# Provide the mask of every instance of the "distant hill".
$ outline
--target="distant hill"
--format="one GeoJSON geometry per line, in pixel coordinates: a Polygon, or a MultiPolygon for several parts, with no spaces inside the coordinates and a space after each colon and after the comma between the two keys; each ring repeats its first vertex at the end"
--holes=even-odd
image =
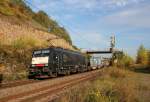
{"type": "Polygon", "coordinates": [[[65,28],[60,26],[57,22],[49,17],[44,11],[40,11],[36,13],[37,12],[33,12],[31,8],[28,6],[26,4],[23,0],[0,0],[0,14],[1,14],[0,16],[5,16],[5,18],[14,18],[11,20],[15,20],[15,24],[17,21],[17,23],[21,23],[28,24],[32,26],[41,30],[43,30],[47,32],[48,32],[49,28],[50,30],[49,32],[58,36],[64,39],[71,44],[72,44],[71,38],[70,37],[68,33],[65,28]]]}

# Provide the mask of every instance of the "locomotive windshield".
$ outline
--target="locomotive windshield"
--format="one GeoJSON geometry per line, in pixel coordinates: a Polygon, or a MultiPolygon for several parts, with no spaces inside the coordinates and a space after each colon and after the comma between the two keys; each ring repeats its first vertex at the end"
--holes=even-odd
{"type": "Polygon", "coordinates": [[[39,51],[34,51],[33,53],[33,57],[40,57],[49,56],[50,50],[37,50],[39,51]]]}
{"type": "Polygon", "coordinates": [[[48,64],[49,57],[50,53],[50,50],[38,50],[33,52],[32,62],[30,63],[35,64],[48,64]]]}

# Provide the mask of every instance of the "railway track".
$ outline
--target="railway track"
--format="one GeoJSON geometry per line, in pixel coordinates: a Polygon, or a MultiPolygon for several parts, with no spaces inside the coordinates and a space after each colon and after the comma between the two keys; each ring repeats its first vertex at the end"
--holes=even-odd
{"type": "Polygon", "coordinates": [[[0,89],[2,89],[14,87],[28,84],[32,83],[39,82],[39,80],[19,80],[21,81],[17,81],[4,83],[1,84],[0,89]]]}
{"type": "Polygon", "coordinates": [[[100,75],[100,70],[96,70],[94,71],[83,73],[77,74],[69,76],[58,78],[50,80],[48,80],[36,83],[25,85],[18,86],[10,88],[5,88],[7,89],[0,90],[0,102],[39,102],[46,102],[54,99],[55,97],[53,96],[56,96],[65,89],[73,86],[77,84],[85,81],[94,79],[98,76],[100,75]],[[11,95],[10,93],[9,95],[7,92],[11,92],[12,91],[11,95]],[[16,93],[13,93],[13,89],[14,91],[15,89],[16,93]],[[23,89],[25,91],[22,91],[23,89]],[[22,90],[20,90],[21,88],[22,90]],[[4,91],[8,91],[6,92],[4,91]],[[37,85],[38,84],[40,85],[37,85]],[[37,87],[38,86],[40,87],[37,87]]]}
{"type": "MultiPolygon", "coordinates": [[[[48,80],[52,80],[50,79],[45,79],[41,80],[43,79],[39,80],[41,79],[37,80],[31,79],[30,80],[26,79],[27,80],[22,80],[10,82],[1,83],[0,89],[10,88],[19,86],[24,85],[35,83],[48,80]]],[[[60,76],[62,77],[66,77],[64,76],[60,76]]],[[[56,77],[56,78],[60,78],[60,77],[56,77]]],[[[54,79],[55,79],[55,78],[51,78],[54,79]]],[[[72,75],[74,75],[73,73],[72,75]]]]}

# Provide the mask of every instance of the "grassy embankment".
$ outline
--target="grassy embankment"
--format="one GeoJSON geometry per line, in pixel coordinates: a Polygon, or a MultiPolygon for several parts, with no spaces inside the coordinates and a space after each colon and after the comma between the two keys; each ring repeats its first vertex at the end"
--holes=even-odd
{"type": "Polygon", "coordinates": [[[127,70],[119,68],[104,68],[106,69],[102,69],[101,74],[102,75],[95,80],[83,83],[80,83],[82,84],[76,86],[69,90],[65,93],[58,99],[57,98],[56,102],[149,102],[150,100],[149,98],[150,94],[150,82],[146,82],[150,80],[150,76],[149,74],[137,73],[127,70]]]}
{"type": "Polygon", "coordinates": [[[70,37],[69,34],[65,28],[60,26],[57,22],[58,21],[53,20],[50,16],[43,11],[34,12],[26,3],[24,0],[0,0],[0,15],[6,16],[4,17],[7,18],[13,19],[10,21],[18,21],[16,22],[21,24],[23,23],[28,24],[33,27],[43,30],[48,31],[49,29],[49,32],[54,34],[64,39],[70,43],[71,44],[72,42],[70,37]]]}
{"type": "Polygon", "coordinates": [[[23,37],[19,38],[15,40],[9,45],[3,45],[3,42],[0,42],[0,59],[1,63],[0,66],[1,70],[3,73],[3,81],[16,80],[22,79],[26,79],[27,77],[27,71],[30,64],[31,59],[32,51],[33,50],[37,48],[41,48],[45,46],[46,46],[46,42],[41,41],[35,38],[27,37],[23,37]]]}

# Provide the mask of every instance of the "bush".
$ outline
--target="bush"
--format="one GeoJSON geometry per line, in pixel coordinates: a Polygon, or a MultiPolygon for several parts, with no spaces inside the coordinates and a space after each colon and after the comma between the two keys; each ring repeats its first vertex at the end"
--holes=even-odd
{"type": "Polygon", "coordinates": [[[126,70],[117,68],[111,68],[108,72],[109,75],[113,78],[125,78],[127,74],[126,70]]]}
{"type": "Polygon", "coordinates": [[[117,66],[120,67],[128,67],[134,64],[134,60],[132,59],[133,58],[128,55],[124,53],[122,54],[121,55],[117,57],[117,66]]]}
{"type": "Polygon", "coordinates": [[[110,72],[106,69],[101,73],[104,73],[102,79],[102,76],[93,81],[88,82],[88,85],[87,83],[83,83],[77,86],[70,90],[64,95],[60,96],[59,101],[56,102],[138,102],[137,96],[136,95],[138,91],[137,90],[136,91],[137,87],[135,82],[130,80],[130,81],[125,77],[123,77],[128,75],[128,73],[122,69],[114,68],[115,69],[110,69],[109,68],[110,72]],[[120,74],[117,76],[118,72],[120,74]],[[108,77],[109,76],[111,77],[108,77]]]}
{"type": "Polygon", "coordinates": [[[14,11],[8,6],[5,0],[1,0],[3,1],[0,1],[0,13],[2,13],[4,15],[10,16],[14,15],[14,11]]]}
{"type": "Polygon", "coordinates": [[[105,96],[100,93],[99,91],[95,92],[94,91],[90,93],[86,96],[86,97],[84,101],[85,102],[110,102],[108,97],[105,96]]]}
{"type": "Polygon", "coordinates": [[[150,50],[148,50],[148,64],[150,67],[150,50]]]}
{"type": "Polygon", "coordinates": [[[13,47],[16,49],[21,49],[30,48],[28,49],[35,47],[36,47],[37,43],[37,40],[33,38],[29,37],[19,37],[21,38],[17,38],[17,39],[13,41],[13,47]]]}
{"type": "Polygon", "coordinates": [[[5,69],[7,69],[3,72],[7,74],[5,75],[4,76],[4,80],[19,80],[25,77],[24,74],[18,74],[21,73],[27,70],[28,66],[29,67],[32,55],[32,51],[35,49],[44,47],[48,46],[48,43],[46,41],[34,38],[30,38],[32,37],[26,35],[26,36],[19,37],[14,40],[11,45],[6,45],[4,41],[3,43],[3,39],[0,38],[0,64],[1,64],[5,65],[5,69]],[[15,74],[12,74],[13,73],[15,74]]]}
{"type": "Polygon", "coordinates": [[[33,19],[43,26],[47,28],[47,29],[51,29],[50,30],[49,32],[54,34],[62,38],[63,38],[71,44],[72,44],[71,39],[68,33],[65,28],[60,26],[57,22],[53,20],[43,11],[40,11],[34,15],[33,18],[33,19]]]}
{"type": "Polygon", "coordinates": [[[134,82],[129,81],[125,80],[127,81],[118,80],[116,84],[113,86],[115,91],[116,96],[118,97],[118,101],[121,102],[136,102],[137,100],[136,95],[137,91],[135,91],[135,89],[136,87],[134,82]]]}
{"type": "Polygon", "coordinates": [[[137,55],[137,56],[136,60],[137,64],[147,65],[148,63],[148,55],[146,50],[143,45],[141,45],[138,50],[137,55]]]}
{"type": "Polygon", "coordinates": [[[27,74],[28,73],[24,72],[17,73],[19,72],[15,73],[9,73],[3,74],[3,81],[7,82],[8,81],[20,80],[27,79],[27,74]]]}
{"type": "Polygon", "coordinates": [[[0,49],[0,63],[2,63],[2,65],[5,65],[3,73],[4,75],[4,79],[5,81],[12,80],[18,80],[22,79],[26,77],[25,72],[27,69],[30,63],[32,53],[32,49],[15,49],[11,46],[8,46],[4,45],[6,46],[1,46],[0,49]]]}

